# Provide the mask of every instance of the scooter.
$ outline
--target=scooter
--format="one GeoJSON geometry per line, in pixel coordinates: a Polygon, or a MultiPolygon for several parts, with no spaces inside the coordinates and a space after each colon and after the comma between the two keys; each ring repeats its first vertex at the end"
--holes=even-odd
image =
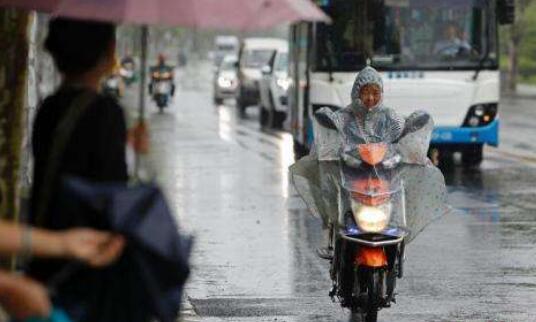
{"type": "Polygon", "coordinates": [[[121,76],[125,84],[125,85],[129,86],[131,85],[137,80],[135,72],[133,69],[134,68],[121,67],[119,71],[119,73],[121,76]]]}
{"type": "Polygon", "coordinates": [[[406,227],[404,186],[398,175],[400,171],[397,162],[397,156],[389,156],[389,144],[378,142],[349,147],[345,147],[339,164],[340,172],[339,182],[340,186],[338,223],[332,226],[331,238],[334,249],[330,272],[333,285],[330,295],[333,299],[338,299],[342,306],[351,310],[351,321],[375,322],[381,309],[390,307],[395,301],[395,288],[397,278],[402,278],[404,260],[405,238],[409,233],[406,227]]]}
{"type": "Polygon", "coordinates": [[[162,72],[156,71],[152,73],[152,81],[149,87],[150,92],[160,111],[163,112],[163,110],[169,103],[171,97],[174,93],[173,76],[170,72],[162,72]]]}
{"type": "Polygon", "coordinates": [[[102,92],[117,99],[121,97],[121,95],[122,95],[120,86],[121,86],[120,82],[122,81],[121,77],[118,75],[112,75],[105,79],[102,85],[102,92]]]}

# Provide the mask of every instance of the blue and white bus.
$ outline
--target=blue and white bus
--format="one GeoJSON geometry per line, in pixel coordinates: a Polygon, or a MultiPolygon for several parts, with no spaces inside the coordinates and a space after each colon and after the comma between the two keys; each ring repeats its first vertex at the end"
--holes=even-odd
{"type": "Polygon", "coordinates": [[[289,76],[292,80],[289,90],[290,124],[297,154],[304,154],[311,144],[313,136],[311,122],[312,115],[320,107],[326,106],[336,109],[350,104],[350,92],[357,72],[369,63],[381,72],[384,79],[385,89],[385,104],[406,115],[417,109],[425,110],[433,116],[436,126],[431,143],[442,156],[460,152],[465,165],[478,165],[482,160],[483,145],[497,146],[499,142],[499,121],[498,117],[499,81],[498,24],[512,23],[514,5],[512,0],[316,0],[316,4],[332,18],[333,24],[300,22],[291,26],[290,43],[289,76]]]}

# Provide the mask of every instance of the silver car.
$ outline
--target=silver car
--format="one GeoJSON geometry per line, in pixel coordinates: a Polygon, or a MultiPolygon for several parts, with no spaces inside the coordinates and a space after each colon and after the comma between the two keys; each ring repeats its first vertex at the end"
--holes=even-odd
{"type": "Polygon", "coordinates": [[[236,66],[238,59],[235,55],[229,55],[224,57],[221,63],[217,69],[214,75],[214,93],[213,100],[215,104],[222,104],[225,99],[234,98],[236,94],[236,92],[238,85],[237,68],[236,66]]]}

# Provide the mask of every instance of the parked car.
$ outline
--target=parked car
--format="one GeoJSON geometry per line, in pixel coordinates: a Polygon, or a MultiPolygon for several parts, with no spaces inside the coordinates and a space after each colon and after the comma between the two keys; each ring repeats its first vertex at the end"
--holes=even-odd
{"type": "Polygon", "coordinates": [[[287,116],[288,108],[288,97],[287,93],[290,83],[290,79],[288,76],[288,46],[277,49],[273,55],[268,64],[261,69],[262,75],[259,86],[260,92],[260,115],[259,119],[261,127],[281,129],[287,116]]]}
{"type": "Polygon", "coordinates": [[[222,104],[225,99],[234,98],[236,94],[236,91],[238,83],[237,75],[236,66],[238,60],[237,56],[233,55],[228,55],[223,58],[221,63],[215,71],[213,85],[214,83],[213,100],[215,104],[222,104]]]}
{"type": "Polygon", "coordinates": [[[269,38],[249,38],[242,41],[237,65],[238,75],[238,87],[236,95],[236,103],[240,112],[244,113],[247,107],[253,105],[258,105],[260,100],[259,87],[259,82],[262,76],[261,69],[268,63],[270,59],[277,50],[283,48],[287,48],[288,43],[285,39],[269,38]]]}

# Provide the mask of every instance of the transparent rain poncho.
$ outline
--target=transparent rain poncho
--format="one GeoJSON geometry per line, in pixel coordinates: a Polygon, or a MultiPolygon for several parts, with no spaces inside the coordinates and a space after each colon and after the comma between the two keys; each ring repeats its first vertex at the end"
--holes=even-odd
{"type": "Polygon", "coordinates": [[[404,186],[406,226],[409,232],[405,242],[410,241],[430,223],[448,211],[446,189],[442,173],[431,162],[427,156],[433,125],[431,117],[425,112],[415,112],[406,118],[401,117],[393,110],[384,106],[381,101],[369,111],[360,101],[359,96],[361,87],[368,84],[378,85],[383,92],[381,76],[371,67],[367,67],[357,76],[352,92],[352,103],[347,107],[334,112],[328,108],[322,108],[316,112],[313,122],[314,145],[309,155],[296,162],[290,169],[292,181],[298,193],[302,198],[313,215],[322,218],[326,227],[336,224],[341,225],[341,213],[344,209],[344,195],[346,190],[341,172],[342,167],[347,166],[359,167],[362,158],[356,145],[372,143],[384,143],[388,146],[384,164],[392,164],[404,186]]]}

